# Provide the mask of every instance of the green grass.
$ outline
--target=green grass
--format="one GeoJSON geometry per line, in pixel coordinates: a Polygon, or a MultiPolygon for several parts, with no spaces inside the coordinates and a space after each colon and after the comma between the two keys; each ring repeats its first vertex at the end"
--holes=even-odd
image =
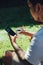
{"type": "MultiPolygon", "coordinates": [[[[7,32],[3,29],[4,30],[0,30],[0,57],[2,57],[3,53],[7,50],[12,50],[13,49],[10,42],[7,32]]],[[[24,50],[28,49],[27,48],[27,45],[28,47],[30,42],[28,37],[24,35],[19,35],[19,37],[16,42],[17,42],[18,45],[24,50]]],[[[28,32],[30,32],[28,31],[33,32],[34,29],[34,32],[38,30],[37,26],[33,27],[32,28],[28,30],[29,27],[27,26],[23,26],[23,28],[27,30],[28,32]]],[[[14,29],[17,29],[13,27],[11,28],[15,31],[14,29]]],[[[39,26],[39,28],[40,28],[40,27],[39,26]]]]}
{"type": "MultiPolygon", "coordinates": [[[[43,25],[40,25],[34,22],[34,21],[30,14],[29,10],[27,6],[23,7],[19,7],[5,8],[0,8],[0,58],[1,58],[4,52],[8,50],[13,50],[13,47],[12,47],[8,36],[6,31],[5,30],[6,26],[9,26],[10,27],[15,31],[17,27],[22,26],[26,31],[31,32],[37,32],[43,25]]],[[[28,37],[23,35],[18,35],[21,36],[17,39],[17,43],[22,49],[26,51],[27,47],[29,46],[30,42],[28,37]]]]}

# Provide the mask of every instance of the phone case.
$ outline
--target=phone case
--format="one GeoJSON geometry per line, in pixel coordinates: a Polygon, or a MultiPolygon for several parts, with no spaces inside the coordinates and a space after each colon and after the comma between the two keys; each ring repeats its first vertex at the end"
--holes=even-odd
{"type": "Polygon", "coordinates": [[[10,28],[8,26],[5,30],[11,35],[13,36],[17,34],[10,28]]]}

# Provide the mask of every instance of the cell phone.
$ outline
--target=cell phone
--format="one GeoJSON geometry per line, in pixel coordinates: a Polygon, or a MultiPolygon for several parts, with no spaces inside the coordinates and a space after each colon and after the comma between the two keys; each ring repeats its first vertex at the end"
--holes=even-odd
{"type": "Polygon", "coordinates": [[[9,34],[13,36],[17,34],[9,27],[5,27],[7,28],[5,29],[9,34]]]}

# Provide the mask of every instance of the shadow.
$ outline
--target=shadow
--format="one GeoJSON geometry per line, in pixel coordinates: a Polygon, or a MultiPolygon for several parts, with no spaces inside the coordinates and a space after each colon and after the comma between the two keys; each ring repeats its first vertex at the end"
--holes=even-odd
{"type": "MultiPolygon", "coordinates": [[[[18,6],[20,7],[16,6],[18,7],[13,7],[9,8],[11,7],[7,8],[0,8],[0,29],[4,29],[6,26],[13,27],[25,26],[29,26],[32,27],[34,25],[40,25],[40,23],[34,22],[34,21],[29,11],[29,9],[25,4],[24,8],[23,6],[18,6]]],[[[41,24],[42,24],[42,23],[41,22],[41,24]]]]}
{"type": "Polygon", "coordinates": [[[0,0],[0,8],[5,8],[18,6],[22,6],[26,5],[26,0],[0,0]]]}
{"type": "Polygon", "coordinates": [[[0,58],[0,65],[3,65],[4,64],[2,58],[0,58]]]}
{"type": "Polygon", "coordinates": [[[23,61],[21,60],[16,52],[17,51],[11,50],[9,50],[5,52],[5,56],[3,56],[0,60],[0,65],[13,65],[11,64],[16,65],[25,65],[23,61]],[[12,52],[8,54],[7,52],[9,51],[12,52]],[[12,55],[13,53],[13,57],[12,55]],[[12,54],[11,55],[11,53],[12,53],[12,54]]]}
{"type": "MultiPolygon", "coordinates": [[[[28,65],[29,64],[28,61],[24,60],[24,61],[20,59],[20,58],[16,52],[17,51],[12,50],[8,50],[14,53],[13,58],[10,56],[9,56],[5,57],[7,56],[0,58],[0,65],[12,65],[10,64],[16,65],[28,65]],[[7,60],[6,61],[6,59],[7,59],[7,60]],[[4,60],[4,61],[3,62],[3,60],[4,60]],[[27,64],[25,64],[25,63],[26,63],[27,64]]],[[[40,63],[43,65],[43,62],[40,63]]]]}
{"type": "MultiPolygon", "coordinates": [[[[12,61],[10,60],[13,63],[13,65],[25,65],[23,61],[19,59],[17,61],[16,60],[12,60],[12,61]]],[[[2,58],[0,58],[0,65],[7,65],[6,62],[3,62],[2,58]]],[[[10,61],[8,65],[10,65],[10,61]]],[[[11,58],[10,58],[11,59],[11,58]]],[[[8,59],[9,60],[9,59],[8,59]]]]}

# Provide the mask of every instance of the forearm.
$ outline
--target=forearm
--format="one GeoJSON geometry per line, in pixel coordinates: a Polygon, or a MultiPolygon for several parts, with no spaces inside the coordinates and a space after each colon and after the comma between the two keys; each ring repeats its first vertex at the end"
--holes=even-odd
{"type": "Polygon", "coordinates": [[[23,60],[24,59],[25,59],[24,55],[24,51],[16,44],[16,35],[13,42],[10,35],[9,36],[11,43],[11,44],[15,50],[19,58],[23,60]]]}
{"type": "Polygon", "coordinates": [[[28,32],[21,27],[15,31],[17,32],[15,33],[19,34],[23,34],[27,36],[32,37],[33,35],[33,33],[28,32]]]}
{"type": "Polygon", "coordinates": [[[32,37],[34,35],[32,33],[26,32],[22,32],[19,34],[24,34],[24,35],[32,37]]]}
{"type": "Polygon", "coordinates": [[[19,58],[23,60],[25,59],[24,55],[24,51],[14,42],[15,43],[12,43],[13,48],[14,48],[19,58]]]}

